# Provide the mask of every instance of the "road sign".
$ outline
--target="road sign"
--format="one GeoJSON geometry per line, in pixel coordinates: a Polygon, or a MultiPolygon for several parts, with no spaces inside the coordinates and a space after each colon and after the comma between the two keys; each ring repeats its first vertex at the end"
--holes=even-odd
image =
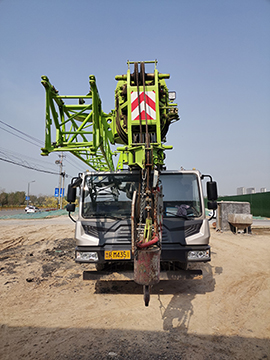
{"type": "MultiPolygon", "coordinates": [[[[59,188],[55,188],[55,192],[54,195],[55,197],[59,197],[59,188]]],[[[61,188],[60,191],[60,197],[64,197],[64,188],[61,188]]]]}

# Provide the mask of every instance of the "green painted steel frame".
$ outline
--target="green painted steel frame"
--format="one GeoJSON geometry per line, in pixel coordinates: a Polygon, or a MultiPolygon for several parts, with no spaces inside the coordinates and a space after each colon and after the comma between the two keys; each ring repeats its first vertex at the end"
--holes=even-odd
{"type": "MultiPolygon", "coordinates": [[[[177,105],[168,100],[168,91],[165,80],[169,78],[170,74],[160,74],[156,68],[157,61],[148,61],[144,63],[154,63],[154,81],[145,81],[145,91],[155,91],[156,119],[147,121],[149,127],[153,129],[156,136],[155,142],[149,144],[150,148],[144,143],[133,143],[133,130],[141,124],[139,120],[131,120],[131,92],[137,92],[137,86],[131,82],[130,64],[135,62],[128,62],[128,74],[116,76],[117,84],[115,92],[117,107],[108,114],[102,111],[100,99],[94,74],[89,76],[90,92],[86,95],[60,96],[55,88],[49,81],[48,77],[42,75],[42,83],[46,91],[46,120],[45,145],[41,155],[47,155],[52,152],[68,151],[74,155],[96,171],[114,171],[113,155],[120,154],[116,170],[122,170],[126,164],[131,167],[138,166],[145,169],[146,155],[150,151],[152,155],[152,166],[163,167],[165,156],[164,151],[173,147],[164,145],[164,139],[162,139],[161,128],[165,123],[169,124],[178,120],[177,105]],[[127,141],[126,145],[117,132],[116,118],[119,110],[127,113],[127,123],[120,126],[125,126],[127,141]],[[116,143],[125,145],[123,147],[118,147],[116,152],[112,152],[111,145],[116,143]],[[65,104],[63,100],[78,100],[77,104],[65,104]],[[127,98],[121,95],[125,85],[127,89],[127,98]],[[52,130],[53,124],[56,130],[55,139],[52,139],[52,130]],[[164,90],[160,98],[160,88],[164,90]]],[[[144,92],[144,87],[139,85],[139,92],[144,92]]],[[[142,119],[141,125],[146,127],[146,121],[142,119]]]]}
{"type": "Polygon", "coordinates": [[[112,158],[114,154],[111,150],[110,145],[114,142],[109,123],[114,117],[114,113],[106,114],[101,110],[101,102],[96,85],[95,77],[92,74],[89,78],[90,88],[90,93],[85,96],[62,96],[58,95],[58,91],[50,84],[48,77],[42,75],[42,83],[46,90],[46,122],[45,145],[42,149],[42,155],[47,155],[52,152],[58,151],[69,151],[93,169],[97,171],[114,171],[114,166],[112,158]],[[79,100],[79,104],[66,104],[62,101],[68,99],[79,100]],[[52,128],[53,123],[56,130],[56,137],[54,142],[51,133],[52,128]],[[86,105],[86,101],[92,102],[86,105]]]}
{"type": "MultiPolygon", "coordinates": [[[[146,144],[133,144],[133,129],[140,126],[140,120],[132,120],[131,109],[131,93],[133,92],[138,93],[137,86],[131,84],[131,79],[130,64],[136,63],[128,61],[128,68],[127,75],[120,75],[116,76],[116,80],[118,80],[116,91],[116,98],[120,99],[120,110],[126,108],[127,114],[127,132],[128,142],[127,146],[119,147],[117,149],[120,153],[117,169],[122,169],[125,164],[129,166],[138,166],[144,169],[145,165],[146,144]],[[123,100],[121,93],[121,89],[126,85],[127,87],[127,101],[123,100]]],[[[162,144],[161,127],[161,115],[166,116],[171,112],[172,116],[170,122],[177,121],[179,117],[177,113],[177,104],[168,102],[168,90],[164,79],[168,79],[171,75],[167,74],[159,74],[159,73],[156,67],[157,61],[148,61],[144,63],[155,63],[154,74],[154,84],[145,84],[145,91],[155,91],[156,116],[156,120],[147,120],[147,122],[149,127],[155,128],[156,139],[156,143],[150,143],[150,148],[153,155],[153,166],[163,167],[165,158],[164,151],[174,147],[162,144]],[[164,88],[166,100],[164,104],[164,99],[159,99],[159,89],[160,85],[164,88]]],[[[144,87],[139,85],[139,93],[144,93],[144,87]]],[[[141,121],[142,126],[146,126],[146,120],[141,121]]],[[[113,132],[116,133],[116,128],[113,128],[113,132]]]]}

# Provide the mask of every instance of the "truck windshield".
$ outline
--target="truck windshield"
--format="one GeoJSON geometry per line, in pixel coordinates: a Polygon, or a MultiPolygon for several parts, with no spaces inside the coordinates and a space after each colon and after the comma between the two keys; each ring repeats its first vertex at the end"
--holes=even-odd
{"type": "Polygon", "coordinates": [[[131,216],[131,204],[134,190],[138,190],[139,182],[139,173],[135,174],[130,173],[126,174],[120,174],[105,174],[87,175],[85,179],[85,184],[83,194],[83,206],[82,213],[83,217],[99,217],[126,218],[131,216]]]}
{"type": "MultiPolygon", "coordinates": [[[[118,173],[102,174],[91,174],[86,176],[84,185],[83,194],[82,215],[84,218],[97,217],[125,218],[130,218],[131,214],[131,205],[133,192],[139,189],[140,173],[118,173]]],[[[201,216],[202,212],[202,207],[198,179],[196,174],[192,173],[164,173],[160,173],[159,182],[159,186],[162,186],[163,197],[164,217],[182,217],[187,219],[201,216]]]]}
{"type": "Polygon", "coordinates": [[[202,215],[202,208],[199,185],[198,178],[196,174],[192,173],[175,173],[173,174],[161,174],[160,178],[163,188],[163,199],[164,217],[178,217],[191,218],[198,217],[202,215]]]}

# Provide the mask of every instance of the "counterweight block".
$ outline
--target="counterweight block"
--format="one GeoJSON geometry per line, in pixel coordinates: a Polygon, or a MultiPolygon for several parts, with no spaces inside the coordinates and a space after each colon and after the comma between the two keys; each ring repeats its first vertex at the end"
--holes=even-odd
{"type": "Polygon", "coordinates": [[[154,248],[152,249],[148,249],[138,250],[138,254],[134,259],[134,280],[137,284],[144,285],[152,285],[157,284],[160,280],[160,258],[161,250],[158,248],[154,248]]]}

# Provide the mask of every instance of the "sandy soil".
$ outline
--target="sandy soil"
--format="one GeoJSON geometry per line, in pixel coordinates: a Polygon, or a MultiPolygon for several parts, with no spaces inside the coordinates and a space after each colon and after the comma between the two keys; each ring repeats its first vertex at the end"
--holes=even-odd
{"type": "Polygon", "coordinates": [[[77,265],[73,259],[74,244],[73,235],[74,225],[68,218],[32,221],[12,220],[0,220],[0,251],[0,359],[166,359],[270,359],[270,260],[270,231],[266,229],[253,230],[253,235],[211,232],[212,258],[211,263],[195,266],[202,269],[204,275],[202,280],[164,281],[153,287],[149,307],[145,307],[142,294],[142,287],[133,282],[123,281],[106,282],[82,280],[83,271],[89,269],[89,265],[77,265]]]}

